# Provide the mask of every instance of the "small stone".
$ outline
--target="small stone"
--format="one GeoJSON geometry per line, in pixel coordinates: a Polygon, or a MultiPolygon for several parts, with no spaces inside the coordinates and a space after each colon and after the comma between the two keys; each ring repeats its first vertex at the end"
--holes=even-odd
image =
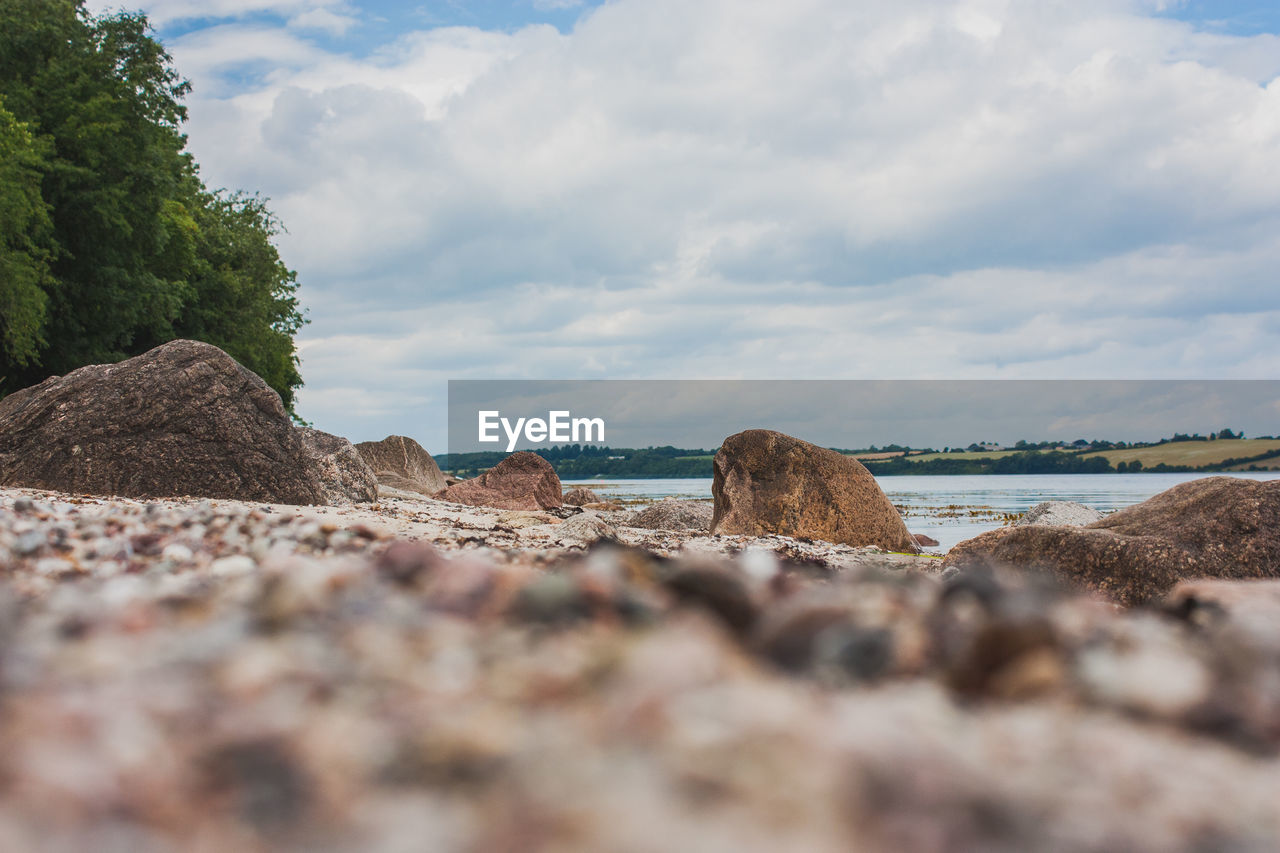
{"type": "Polygon", "coordinates": [[[494,520],[495,526],[508,528],[512,530],[520,530],[532,527],[558,523],[558,519],[546,512],[520,511],[507,511],[499,514],[494,520]]]}
{"type": "Polygon", "coordinates": [[[169,560],[175,563],[184,563],[190,561],[194,555],[190,548],[180,543],[171,543],[166,545],[162,552],[162,558],[169,560]]]}
{"type": "Polygon", "coordinates": [[[512,613],[518,620],[546,624],[562,624],[576,621],[589,615],[587,601],[573,579],[565,574],[548,573],[521,588],[512,607],[512,613]]]}
{"type": "Polygon", "coordinates": [[[583,513],[565,521],[556,529],[556,539],[562,543],[572,543],[589,544],[601,541],[617,541],[617,532],[611,526],[598,516],[592,513],[583,513]]]}
{"type": "Polygon", "coordinates": [[[234,555],[214,560],[208,569],[211,575],[223,577],[234,577],[249,574],[257,568],[256,562],[251,558],[245,555],[234,555]]]}
{"type": "Polygon", "coordinates": [[[1159,717],[1174,717],[1187,713],[1209,696],[1213,680],[1205,665],[1177,640],[1176,632],[1152,619],[1144,618],[1127,624],[1124,633],[1108,642],[1092,645],[1081,654],[1076,672],[1088,694],[1100,702],[1159,717]]]}
{"type": "Polygon", "coordinates": [[[47,537],[41,530],[34,530],[21,534],[18,538],[13,548],[14,552],[20,556],[28,556],[35,553],[47,544],[47,537]]]}
{"type": "Polygon", "coordinates": [[[361,539],[370,540],[374,540],[381,538],[381,534],[376,530],[365,524],[356,524],[349,528],[350,532],[361,539]]]}
{"type": "Polygon", "coordinates": [[[970,646],[948,673],[950,686],[958,693],[970,696],[989,695],[1007,699],[1020,698],[1030,691],[1057,683],[1051,678],[1044,678],[1043,656],[1055,654],[1056,639],[1052,625],[1042,613],[1033,612],[1025,613],[1018,612],[990,620],[979,629],[970,646]]]}
{"type": "Polygon", "coordinates": [[[857,682],[872,681],[885,674],[893,664],[894,648],[892,632],[884,628],[862,628],[847,622],[839,622],[819,633],[815,640],[814,660],[819,667],[832,668],[847,678],[857,682]]]}
{"type": "Polygon", "coordinates": [[[38,574],[53,577],[76,572],[76,566],[68,560],[61,558],[49,557],[40,559],[36,562],[35,569],[38,574]]]}
{"type": "Polygon", "coordinates": [[[666,580],[665,585],[681,603],[702,607],[716,616],[735,633],[744,635],[752,629],[758,617],[758,610],[746,586],[740,578],[726,571],[710,568],[686,568],[678,571],[666,580]]]}
{"type": "Polygon", "coordinates": [[[413,585],[421,576],[439,564],[441,559],[437,550],[428,544],[420,542],[396,541],[380,554],[375,563],[375,569],[382,576],[398,584],[405,586],[413,585]]]}
{"type": "Polygon", "coordinates": [[[757,647],[762,656],[784,670],[802,673],[813,665],[819,646],[819,638],[837,626],[849,624],[851,619],[849,611],[841,606],[810,606],[767,620],[757,635],[757,647]]]}
{"type": "Polygon", "coordinates": [[[586,504],[596,504],[601,503],[601,499],[595,492],[588,488],[582,487],[576,487],[564,493],[562,500],[565,505],[582,506],[586,504]]]}

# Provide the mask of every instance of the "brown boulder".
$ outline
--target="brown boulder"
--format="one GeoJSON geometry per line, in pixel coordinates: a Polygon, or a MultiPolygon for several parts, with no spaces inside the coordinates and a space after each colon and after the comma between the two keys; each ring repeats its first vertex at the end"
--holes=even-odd
{"type": "Polygon", "coordinates": [[[1043,570],[1072,585],[1092,589],[1124,605],[1140,604],[1167,594],[1180,580],[1194,578],[1280,578],[1280,481],[1261,482],[1229,477],[1211,477],[1180,484],[1152,498],[1083,527],[1013,527],[992,531],[958,544],[946,557],[944,567],[966,568],[991,564],[1043,570]]]}
{"type": "Polygon", "coordinates": [[[581,487],[577,487],[566,492],[562,499],[563,504],[574,506],[582,506],[586,504],[597,504],[602,502],[600,497],[596,493],[590,489],[581,487]]]}
{"type": "Polygon", "coordinates": [[[214,345],[179,339],[117,364],[87,366],[0,399],[0,484],[133,497],[194,496],[302,504],[323,504],[325,496],[317,463],[289,419],[278,395],[261,379],[214,345]]]}
{"type": "Polygon", "coordinates": [[[917,548],[900,515],[869,472],[858,460],[772,430],[749,430],[726,438],[714,461],[712,534],[776,534],[817,539],[854,546],[875,546],[889,550],[915,553],[917,548]]]}
{"type": "Polygon", "coordinates": [[[449,485],[434,459],[419,443],[409,437],[393,435],[376,442],[362,442],[354,446],[360,455],[376,475],[378,483],[389,487],[430,496],[444,489],[449,485]]]}
{"type": "Polygon", "coordinates": [[[554,508],[562,505],[560,481],[553,467],[542,457],[527,451],[512,453],[484,474],[449,487],[435,496],[441,500],[471,505],[521,510],[533,510],[554,508]]]}
{"type": "Polygon", "coordinates": [[[328,503],[332,505],[356,502],[371,502],[377,500],[378,481],[374,473],[348,439],[303,426],[299,431],[305,447],[318,467],[321,479],[321,485],[328,503]]]}

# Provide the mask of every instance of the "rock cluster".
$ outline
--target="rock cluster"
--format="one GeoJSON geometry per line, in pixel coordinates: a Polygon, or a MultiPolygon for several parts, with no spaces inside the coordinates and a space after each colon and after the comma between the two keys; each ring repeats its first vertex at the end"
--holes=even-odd
{"type": "Polygon", "coordinates": [[[714,514],[711,526],[713,532],[757,535],[770,533],[812,538],[855,546],[871,545],[894,551],[916,552],[917,547],[901,516],[864,466],[854,458],[774,431],[757,429],[742,432],[725,439],[714,460],[713,479],[714,514]]]}
{"type": "Polygon", "coordinates": [[[945,565],[958,568],[1003,565],[1047,572],[1061,581],[1099,592],[1124,605],[1140,604],[1167,594],[1180,580],[1198,578],[1280,578],[1280,481],[1255,481],[1229,477],[1210,477],[1180,484],[1152,498],[1082,527],[1016,526],[988,532],[958,545],[948,553],[945,565]]]}

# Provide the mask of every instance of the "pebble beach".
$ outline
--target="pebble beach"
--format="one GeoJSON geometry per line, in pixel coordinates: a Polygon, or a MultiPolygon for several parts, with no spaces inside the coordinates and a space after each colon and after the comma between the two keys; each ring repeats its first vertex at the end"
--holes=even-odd
{"type": "Polygon", "coordinates": [[[1265,580],[1244,605],[1176,592],[1160,607],[1126,609],[1022,575],[947,576],[936,559],[781,537],[718,536],[627,527],[627,511],[507,512],[385,492],[371,506],[303,507],[225,500],[131,500],[9,488],[0,490],[0,848],[18,850],[673,850],[1273,850],[1280,835],[1280,642],[1265,580]]]}

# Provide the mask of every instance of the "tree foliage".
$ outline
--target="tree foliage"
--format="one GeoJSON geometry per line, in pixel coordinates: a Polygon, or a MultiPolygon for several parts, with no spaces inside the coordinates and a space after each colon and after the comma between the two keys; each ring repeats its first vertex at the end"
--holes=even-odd
{"type": "Polygon", "coordinates": [[[29,365],[44,342],[42,331],[46,317],[50,222],[47,208],[40,194],[40,157],[34,140],[27,128],[5,109],[0,99],[0,347],[7,360],[17,365],[29,365]]]}
{"type": "Polygon", "coordinates": [[[260,197],[206,189],[181,131],[189,84],[179,76],[160,43],[150,36],[145,15],[123,12],[94,18],[80,0],[0,0],[0,253],[0,394],[85,364],[118,361],[180,336],[214,343],[263,377],[292,408],[293,390],[301,384],[293,336],[304,321],[297,304],[295,275],[282,263],[272,241],[281,228],[260,197]]]}

